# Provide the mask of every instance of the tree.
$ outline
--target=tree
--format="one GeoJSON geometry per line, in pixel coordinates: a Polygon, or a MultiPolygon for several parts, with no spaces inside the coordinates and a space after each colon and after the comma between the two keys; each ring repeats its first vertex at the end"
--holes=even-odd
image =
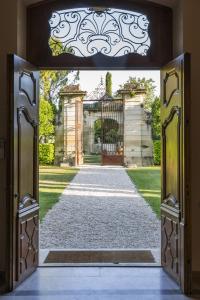
{"type": "Polygon", "coordinates": [[[40,113],[40,143],[48,143],[49,145],[45,147],[40,147],[40,161],[44,161],[43,158],[46,159],[47,154],[51,157],[52,152],[52,148],[51,143],[55,144],[55,151],[57,146],[59,138],[56,133],[56,129],[55,125],[60,124],[60,118],[62,109],[62,105],[59,94],[62,89],[68,84],[73,84],[78,78],[79,72],[75,71],[70,71],[66,70],[62,71],[57,71],[48,70],[40,72],[40,100],[41,104],[40,113]]]}
{"type": "Polygon", "coordinates": [[[50,139],[52,139],[54,132],[54,113],[52,105],[48,101],[43,98],[41,98],[40,101],[40,105],[39,124],[39,142],[42,143],[42,142],[45,143],[49,142],[50,139]]]}
{"type": "Polygon", "coordinates": [[[160,140],[161,134],[161,119],[160,114],[161,102],[159,97],[156,97],[152,104],[152,123],[151,121],[152,129],[152,134],[153,140],[160,140]]]}
{"type": "Polygon", "coordinates": [[[54,125],[60,122],[60,115],[62,107],[62,103],[61,103],[59,94],[62,89],[68,84],[70,83],[74,83],[78,80],[79,76],[79,72],[77,71],[60,70],[60,71],[49,70],[45,70],[40,72],[40,97],[44,99],[51,103],[52,107],[54,111],[54,118],[53,123],[54,125]]]}
{"type": "Polygon", "coordinates": [[[50,70],[40,71],[40,93],[41,97],[42,97],[57,107],[58,110],[59,106],[59,94],[60,90],[68,84],[73,83],[77,80],[78,80],[79,72],[77,71],[70,71],[66,70],[56,71],[50,70]]]}
{"type": "Polygon", "coordinates": [[[52,54],[53,56],[57,56],[63,53],[64,53],[64,47],[62,42],[55,38],[50,37],[49,42],[49,47],[51,48],[52,54]]]}
{"type": "Polygon", "coordinates": [[[62,41],[57,38],[53,37],[50,37],[49,40],[49,46],[51,49],[52,54],[53,56],[57,56],[64,53],[72,53],[73,55],[73,51],[72,48],[68,47],[70,48],[65,47],[65,46],[62,41]]]}
{"type": "Polygon", "coordinates": [[[111,97],[112,97],[112,74],[109,72],[107,72],[106,75],[106,94],[111,97]]]}
{"type": "MultiPolygon", "coordinates": [[[[59,93],[61,89],[68,84],[70,80],[70,78],[72,83],[78,79],[79,77],[79,73],[80,72],[76,71],[63,70],[57,71],[50,70],[40,71],[40,95],[45,99],[50,102],[58,108],[59,108],[59,93]]],[[[71,52],[66,50],[62,42],[55,38],[50,37],[49,42],[49,47],[51,48],[53,57],[54,56],[56,56],[65,52],[71,52]]]]}

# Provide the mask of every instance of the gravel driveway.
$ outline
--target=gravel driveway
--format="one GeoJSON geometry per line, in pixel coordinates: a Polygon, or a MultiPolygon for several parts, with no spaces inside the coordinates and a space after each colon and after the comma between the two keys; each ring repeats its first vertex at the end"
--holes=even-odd
{"type": "Polygon", "coordinates": [[[44,249],[47,248],[64,248],[68,249],[73,248],[93,249],[100,248],[160,248],[160,222],[144,199],[140,196],[127,174],[124,168],[120,167],[92,166],[83,166],[68,187],[66,188],[59,201],[46,215],[40,227],[40,247],[44,249]]]}

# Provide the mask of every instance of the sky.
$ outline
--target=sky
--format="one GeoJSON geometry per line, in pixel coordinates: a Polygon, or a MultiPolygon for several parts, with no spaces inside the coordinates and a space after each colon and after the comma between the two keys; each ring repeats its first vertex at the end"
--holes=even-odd
{"type": "MultiPolygon", "coordinates": [[[[113,93],[115,93],[119,88],[120,90],[120,85],[125,83],[129,78],[130,76],[133,77],[137,77],[149,79],[152,78],[155,82],[156,89],[155,92],[156,96],[160,96],[160,71],[130,71],[126,70],[128,71],[110,71],[112,74],[113,89],[113,93]]],[[[101,77],[105,78],[107,71],[80,71],[80,80],[79,82],[81,90],[86,91],[90,93],[95,90],[95,89],[99,84],[101,81],[101,77]]]]}

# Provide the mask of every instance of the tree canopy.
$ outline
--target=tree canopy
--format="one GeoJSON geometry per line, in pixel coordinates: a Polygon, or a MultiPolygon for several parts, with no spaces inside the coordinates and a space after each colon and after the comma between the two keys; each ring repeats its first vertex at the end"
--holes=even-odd
{"type": "Polygon", "coordinates": [[[60,90],[68,84],[73,83],[78,79],[79,73],[78,71],[72,71],[64,70],[58,71],[50,70],[40,71],[40,95],[45,99],[56,106],[58,109],[59,103],[59,94],[60,90]]]}

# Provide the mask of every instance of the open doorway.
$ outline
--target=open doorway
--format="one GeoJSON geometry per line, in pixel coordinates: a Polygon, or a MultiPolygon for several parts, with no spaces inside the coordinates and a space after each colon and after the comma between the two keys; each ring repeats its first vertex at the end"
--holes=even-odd
{"type": "Polygon", "coordinates": [[[40,265],[66,265],[76,263],[83,264],[113,264],[160,265],[160,158],[160,77],[160,71],[82,71],[78,72],[54,71],[41,71],[40,127],[44,127],[44,136],[40,136],[40,221],[40,265]],[[57,86],[57,93],[50,91],[45,95],[53,95],[45,104],[44,91],[48,81],[48,86],[57,86]],[[45,158],[52,156],[51,161],[45,161],[48,166],[44,166],[45,158]],[[55,83],[49,85],[50,80],[54,81],[55,79],[62,84],[55,83]],[[66,76],[65,84],[61,81],[59,77],[66,76]],[[43,126],[43,120],[48,123],[43,126]],[[51,149],[54,146],[54,155],[51,149]],[[50,127],[54,124],[54,130],[50,127]],[[50,113],[47,117],[48,108],[50,113]],[[50,79],[46,82],[48,75],[50,79]]]}
{"type": "Polygon", "coordinates": [[[116,3],[116,9],[109,8],[107,2],[105,7],[94,7],[90,1],[91,6],[83,8],[75,8],[73,4],[55,0],[52,7],[52,2],[41,3],[28,9],[27,58],[31,63],[12,55],[9,61],[10,128],[9,156],[10,160],[8,164],[9,174],[12,182],[9,186],[9,211],[10,229],[7,242],[13,250],[8,255],[9,264],[9,282],[11,287],[21,282],[31,274],[38,267],[38,215],[39,211],[37,173],[37,155],[38,93],[38,69],[53,69],[110,70],[137,70],[152,69],[161,70],[162,102],[161,100],[163,158],[162,171],[162,202],[161,206],[162,222],[162,266],[181,286],[185,290],[185,285],[190,267],[187,263],[190,252],[185,242],[188,235],[187,221],[189,220],[188,203],[185,196],[188,190],[188,178],[187,171],[189,167],[187,159],[189,151],[188,140],[188,118],[186,106],[186,97],[189,93],[189,55],[183,55],[173,60],[172,33],[172,10],[162,6],[136,1],[124,3],[116,3]],[[75,41],[70,39],[70,44],[68,44],[68,34],[62,34],[63,30],[71,33],[72,27],[78,35],[74,35],[75,41]],[[87,24],[91,22],[92,17],[98,24],[92,32],[88,30],[87,24]],[[102,23],[105,18],[112,27],[112,31],[106,30],[102,23]],[[52,41],[51,33],[60,35],[62,41],[54,36],[52,41]],[[131,35],[130,44],[127,49],[127,36],[131,35]],[[84,53],[80,52],[80,44],[84,48],[84,53]],[[117,41],[122,41],[123,47],[119,49],[120,43],[117,41]],[[88,42],[92,43],[93,47],[87,47],[88,42]],[[141,34],[137,40],[138,29],[141,34]],[[109,20],[117,19],[117,23],[109,20]],[[39,48],[35,46],[41,41],[39,48]],[[29,170],[28,177],[25,170],[29,170]],[[116,36],[113,31],[118,32],[116,36]]]}

